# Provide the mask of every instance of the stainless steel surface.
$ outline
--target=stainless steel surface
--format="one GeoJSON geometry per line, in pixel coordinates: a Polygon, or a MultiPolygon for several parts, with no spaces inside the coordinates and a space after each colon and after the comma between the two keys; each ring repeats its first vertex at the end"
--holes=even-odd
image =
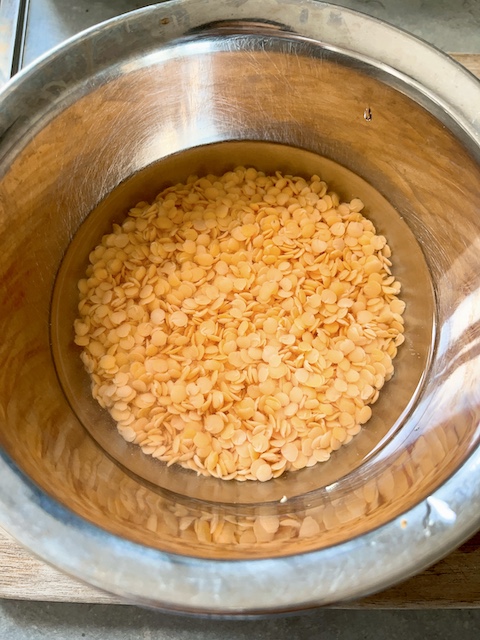
{"type": "Polygon", "coordinates": [[[478,259],[480,192],[479,85],[466,71],[431,47],[368,17],[320,3],[271,0],[221,3],[209,0],[170,3],[119,18],[80,37],[12,80],[1,95],[0,196],[1,338],[0,418],[1,524],[39,556],[90,583],[139,602],[175,610],[231,613],[295,610],[363,595],[420,570],[468,537],[480,525],[478,352],[476,341],[480,320],[478,259]],[[241,505],[196,501],[151,487],[126,474],[89,438],[68,404],[57,379],[50,344],[50,301],[58,269],[69,243],[88,214],[124,181],[164,158],[191,147],[230,140],[253,140],[282,143],[324,156],[360,175],[397,210],[422,248],[435,291],[437,330],[432,361],[418,399],[395,433],[356,470],[289,503],[241,505]],[[231,26],[205,26],[236,18],[231,26]]]}
{"type": "Polygon", "coordinates": [[[24,60],[26,65],[50,49],[79,32],[101,22],[142,7],[156,4],[159,0],[102,0],[93,2],[89,0],[31,0],[26,25],[26,35],[24,47],[24,60]]]}
{"type": "MultiPolygon", "coordinates": [[[[383,2],[370,2],[366,0],[334,0],[333,4],[337,4],[363,12],[405,29],[446,51],[475,53],[480,51],[480,39],[478,35],[480,27],[480,5],[476,2],[466,2],[462,0],[422,0],[383,0],[383,2]]],[[[26,34],[23,50],[23,63],[28,64],[47,51],[73,35],[100,22],[135,9],[156,3],[139,0],[72,0],[30,0],[26,34]]]]}
{"type": "MultiPolygon", "coordinates": [[[[13,74],[74,35],[101,22],[145,6],[156,4],[156,0],[100,0],[93,2],[89,0],[1,0],[0,6],[0,87],[13,74]]],[[[480,28],[480,6],[475,3],[466,3],[462,0],[426,0],[420,3],[416,0],[385,0],[381,3],[362,0],[332,0],[332,4],[336,4],[360,11],[398,26],[446,51],[475,53],[480,51],[480,40],[477,35],[480,28]]]]}
{"type": "Polygon", "coordinates": [[[13,75],[21,68],[25,41],[25,37],[26,17],[28,13],[28,0],[2,0],[0,3],[0,88],[13,75]]]}

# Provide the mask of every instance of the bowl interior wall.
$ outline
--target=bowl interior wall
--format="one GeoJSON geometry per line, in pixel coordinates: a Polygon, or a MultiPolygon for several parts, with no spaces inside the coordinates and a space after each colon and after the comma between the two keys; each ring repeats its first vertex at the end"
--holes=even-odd
{"type": "MultiPolygon", "coordinates": [[[[388,521],[428,494],[455,470],[477,444],[479,409],[473,374],[478,351],[475,340],[480,320],[478,253],[479,248],[480,166],[448,127],[387,78],[344,56],[329,56],[319,47],[308,56],[304,44],[285,45],[272,38],[269,49],[254,41],[247,50],[223,48],[216,39],[199,51],[194,44],[180,43],[164,54],[133,63],[123,75],[106,74],[36,129],[12,161],[0,183],[1,356],[0,391],[0,443],[20,468],[51,496],[100,527],[147,545],[194,555],[236,557],[277,555],[326,546],[357,536],[388,521]],[[51,302],[56,276],[68,246],[90,212],[111,193],[122,183],[129,184],[128,199],[136,198],[147,185],[146,198],[154,196],[164,178],[135,184],[127,180],[163,159],[193,147],[231,140],[273,142],[308,151],[336,162],[361,177],[396,210],[421,247],[435,293],[436,347],[420,394],[405,421],[379,450],[350,474],[341,474],[327,490],[321,488],[302,498],[306,490],[324,486],[326,482],[305,483],[292,493],[299,498],[283,505],[261,495],[259,499],[207,506],[199,500],[186,500],[139,481],[102,450],[83,428],[60,386],[51,348],[51,302]],[[300,523],[290,537],[250,535],[256,516],[289,514],[300,523]],[[299,535],[306,518],[313,518],[322,536],[299,535]],[[235,536],[222,538],[218,522],[235,536]],[[373,119],[363,118],[368,106],[373,119]]],[[[427,361],[431,342],[412,335],[410,347],[427,361]]],[[[433,313],[411,319],[423,336],[429,336],[433,313]]]]}

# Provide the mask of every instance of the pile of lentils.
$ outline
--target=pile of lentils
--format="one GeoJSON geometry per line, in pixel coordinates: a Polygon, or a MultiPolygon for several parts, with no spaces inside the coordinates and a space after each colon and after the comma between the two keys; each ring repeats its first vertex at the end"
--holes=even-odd
{"type": "Polygon", "coordinates": [[[122,437],[169,466],[175,463],[201,474],[226,479],[267,481],[285,473],[327,461],[333,452],[351,441],[371,416],[371,408],[385,382],[393,376],[393,360],[403,339],[405,303],[398,298],[401,286],[391,273],[391,251],[384,236],[378,235],[371,221],[361,214],[364,204],[358,199],[343,203],[316,174],[308,180],[279,173],[269,176],[253,168],[239,167],[220,176],[191,177],[184,183],[164,189],[152,203],[140,202],[91,252],[85,278],[79,281],[80,303],[74,329],[82,360],[91,378],[93,398],[110,413],[122,437]]]}

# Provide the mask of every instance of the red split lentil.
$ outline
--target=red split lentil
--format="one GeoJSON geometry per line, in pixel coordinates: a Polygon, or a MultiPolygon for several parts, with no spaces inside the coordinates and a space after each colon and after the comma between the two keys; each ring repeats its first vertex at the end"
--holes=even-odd
{"type": "Polygon", "coordinates": [[[371,221],[362,215],[363,203],[358,199],[343,203],[316,174],[308,180],[279,173],[267,175],[254,169],[240,167],[221,176],[191,177],[184,183],[164,189],[152,203],[141,202],[92,250],[85,278],[79,281],[79,316],[75,323],[75,341],[82,349],[81,358],[91,378],[93,397],[109,412],[124,439],[140,446],[144,452],[170,465],[175,463],[204,475],[225,479],[268,481],[286,472],[329,460],[332,452],[349,443],[371,416],[371,407],[385,382],[394,374],[392,360],[404,338],[404,302],[399,299],[400,285],[391,272],[391,252],[384,236],[378,235],[371,221]]]}

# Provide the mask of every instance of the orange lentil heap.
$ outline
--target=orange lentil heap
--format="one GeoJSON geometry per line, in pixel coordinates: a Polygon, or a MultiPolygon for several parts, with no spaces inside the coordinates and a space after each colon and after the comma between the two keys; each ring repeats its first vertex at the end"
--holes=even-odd
{"type": "Polygon", "coordinates": [[[75,322],[75,341],[82,349],[81,358],[91,378],[93,396],[110,414],[124,439],[140,446],[143,452],[169,464],[177,463],[200,474],[226,479],[267,481],[286,472],[329,460],[331,453],[351,441],[371,415],[371,405],[393,372],[392,360],[403,340],[403,303],[398,297],[400,285],[391,274],[390,248],[368,219],[360,213],[364,205],[358,198],[344,204],[316,174],[310,180],[281,174],[267,175],[254,169],[240,167],[221,176],[191,177],[185,183],[166,188],[152,204],[141,202],[92,250],[85,278],[77,283],[80,292],[79,317],[75,322]]]}

